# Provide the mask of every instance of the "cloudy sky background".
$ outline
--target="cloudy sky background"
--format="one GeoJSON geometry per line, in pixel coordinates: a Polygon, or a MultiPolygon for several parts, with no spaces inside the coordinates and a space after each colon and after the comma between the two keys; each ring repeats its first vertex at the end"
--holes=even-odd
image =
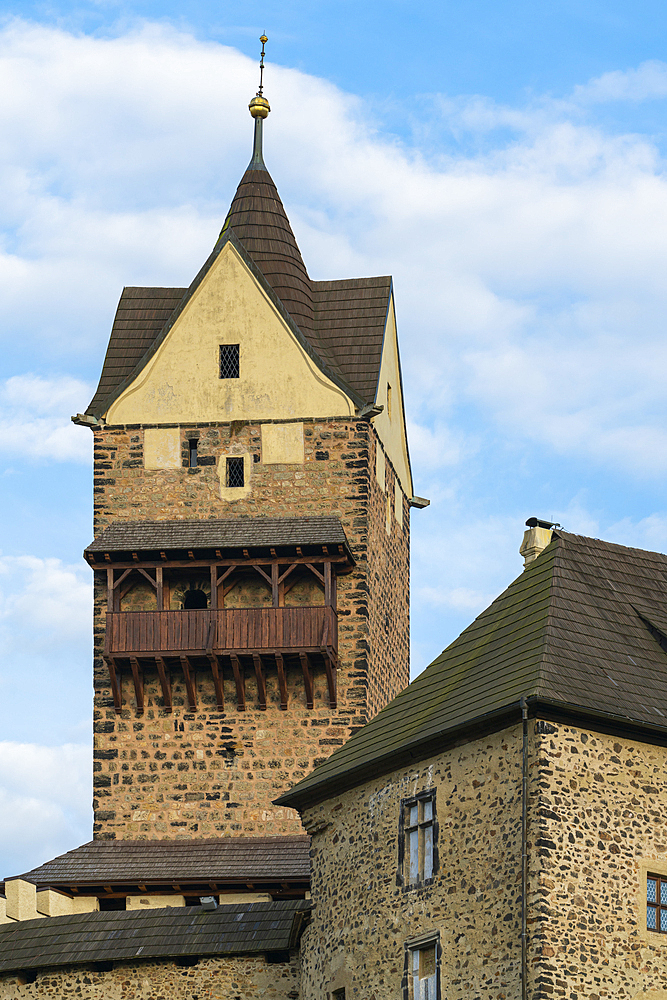
{"type": "Polygon", "coordinates": [[[516,2],[422,5],[397,2],[259,3],[261,21],[248,23],[247,4],[192,3],[186,21],[175,4],[65,1],[49,5],[3,3],[0,11],[0,276],[0,465],[0,876],[18,873],[90,838],[91,580],[80,553],[91,538],[90,434],[68,420],[86,406],[98,376],[118,296],[124,284],[187,285],[211,249],[250,153],[252,128],[246,105],[256,88],[257,35],[268,32],[266,90],[273,109],[266,128],[265,154],[313,278],[394,274],[416,492],[433,502],[413,515],[413,672],[418,672],[522,570],[518,550],[526,517],[534,514],[560,522],[568,529],[631,545],[667,551],[667,337],[667,180],[664,166],[667,54],[656,45],[667,29],[667,12],[654,3],[554,3],[547,12],[516,2]]]}

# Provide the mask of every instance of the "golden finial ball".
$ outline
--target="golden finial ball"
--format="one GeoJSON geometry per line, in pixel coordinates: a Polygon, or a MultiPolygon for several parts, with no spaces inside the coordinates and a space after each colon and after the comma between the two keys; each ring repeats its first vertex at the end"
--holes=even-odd
{"type": "Polygon", "coordinates": [[[264,46],[268,40],[268,38],[264,33],[260,38],[259,40],[261,41],[264,46]]]}
{"type": "Polygon", "coordinates": [[[252,117],[265,119],[268,115],[270,111],[270,106],[268,101],[263,97],[258,95],[253,98],[249,104],[249,110],[252,117]]]}

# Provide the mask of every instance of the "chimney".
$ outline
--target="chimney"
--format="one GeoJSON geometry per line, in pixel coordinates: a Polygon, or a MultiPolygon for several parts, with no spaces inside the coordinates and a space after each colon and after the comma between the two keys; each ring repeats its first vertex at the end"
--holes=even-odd
{"type": "Polygon", "coordinates": [[[525,531],[519,551],[524,558],[524,569],[538,557],[551,541],[553,529],[561,526],[555,523],[544,521],[532,516],[525,522],[528,530],[525,531]]]}

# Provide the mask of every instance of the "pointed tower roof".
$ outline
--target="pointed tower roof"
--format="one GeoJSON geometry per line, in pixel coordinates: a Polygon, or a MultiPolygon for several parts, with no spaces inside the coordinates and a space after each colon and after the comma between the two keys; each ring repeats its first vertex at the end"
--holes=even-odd
{"type": "MultiPolygon", "coordinates": [[[[260,157],[255,153],[237,189],[221,233],[221,238],[230,228],[268,282],[294,321],[306,336],[313,331],[313,305],[311,283],[298,246],[274,182],[260,157]]],[[[255,119],[256,134],[261,131],[261,119],[255,119]]]]}
{"type": "Polygon", "coordinates": [[[447,746],[514,723],[521,718],[520,703],[524,697],[532,716],[569,720],[602,731],[632,733],[645,741],[667,742],[667,556],[558,531],[553,532],[552,541],[526,569],[438,658],[382,711],[277,802],[299,808],[404,765],[406,761],[425,758],[447,746]]]}

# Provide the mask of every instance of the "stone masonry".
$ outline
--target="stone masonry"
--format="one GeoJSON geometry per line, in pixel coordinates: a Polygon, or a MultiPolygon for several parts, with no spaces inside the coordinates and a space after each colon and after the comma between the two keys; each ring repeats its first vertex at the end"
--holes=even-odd
{"type": "MultiPolygon", "coordinates": [[[[313,919],[302,940],[302,1000],[331,1000],[334,990],[346,988],[346,996],[371,995],[377,1000],[394,1000],[402,995],[405,943],[411,936],[439,932],[441,995],[449,1000],[517,1000],[521,995],[521,819],[522,732],[520,725],[443,752],[331,798],[304,811],[304,824],[313,835],[313,919]],[[428,788],[436,791],[439,867],[430,885],[407,888],[397,884],[400,801],[428,788]]],[[[667,823],[662,805],[667,794],[667,749],[560,724],[530,720],[528,744],[528,997],[532,1000],[664,1000],[667,996],[667,935],[646,930],[646,874],[667,875],[667,823]]]]}
{"type": "Polygon", "coordinates": [[[217,712],[210,670],[197,670],[198,711],[189,712],[181,670],[172,671],[173,712],[165,712],[156,676],[146,670],[145,713],[138,716],[128,676],[123,677],[123,709],[119,716],[114,710],[103,652],[106,608],[105,574],[95,574],[94,836],[100,838],[168,838],[236,834],[301,832],[296,812],[271,805],[274,798],[306,774],[408,684],[409,602],[409,504],[401,492],[402,511],[395,511],[395,476],[387,460],[384,490],[376,474],[376,450],[382,447],[370,422],[335,418],[304,421],[305,457],[304,465],[263,465],[260,423],[237,422],[182,426],[183,469],[151,471],[143,468],[143,426],[108,426],[95,430],[95,535],[117,520],[275,516],[339,516],[357,563],[352,573],[338,578],[339,661],[336,709],[329,706],[324,668],[315,672],[315,708],[307,710],[300,664],[287,660],[289,710],[280,712],[276,677],[267,669],[267,710],[258,710],[253,671],[246,671],[246,710],[239,713],[231,673],[225,676],[225,713],[217,712]],[[220,498],[218,464],[227,454],[252,453],[250,491],[234,503],[220,498]],[[198,438],[198,467],[187,469],[187,441],[198,438]]]}
{"type": "Polygon", "coordinates": [[[297,1000],[299,976],[298,956],[295,952],[287,963],[267,963],[264,956],[226,956],[219,958],[201,958],[193,965],[179,965],[173,960],[115,963],[112,969],[103,969],[94,964],[88,967],[38,971],[34,982],[26,982],[25,975],[7,974],[0,977],[0,1000],[47,998],[54,1000],[164,1000],[192,1000],[198,998],[209,1000],[255,1000],[260,996],[265,1000],[297,1000]]]}

